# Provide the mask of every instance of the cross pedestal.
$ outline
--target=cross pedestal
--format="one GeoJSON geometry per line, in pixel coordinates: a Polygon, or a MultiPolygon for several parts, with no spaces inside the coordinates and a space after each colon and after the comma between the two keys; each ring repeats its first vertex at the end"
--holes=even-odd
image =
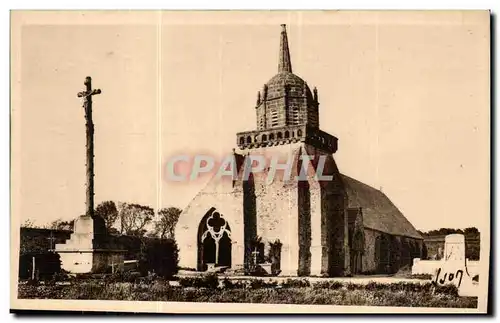
{"type": "Polygon", "coordinates": [[[69,240],[62,244],[56,244],[55,251],[60,255],[61,259],[62,268],[67,271],[73,273],[86,273],[106,271],[111,263],[117,261],[123,265],[124,250],[118,250],[110,245],[104,220],[98,216],[94,216],[94,126],[92,118],[92,97],[101,93],[101,89],[92,89],[91,77],[86,77],[84,82],[85,90],[77,94],[78,97],[83,98],[83,105],[86,123],[86,213],[75,220],[74,226],[74,230],[69,240]]]}

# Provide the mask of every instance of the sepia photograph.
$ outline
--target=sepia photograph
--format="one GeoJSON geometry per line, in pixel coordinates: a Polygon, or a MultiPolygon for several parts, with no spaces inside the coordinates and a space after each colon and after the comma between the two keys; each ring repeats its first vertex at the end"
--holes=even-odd
{"type": "Polygon", "coordinates": [[[487,313],[490,255],[490,85],[490,12],[485,10],[411,11],[32,11],[11,11],[11,202],[10,226],[11,310],[172,313],[487,313]]]}

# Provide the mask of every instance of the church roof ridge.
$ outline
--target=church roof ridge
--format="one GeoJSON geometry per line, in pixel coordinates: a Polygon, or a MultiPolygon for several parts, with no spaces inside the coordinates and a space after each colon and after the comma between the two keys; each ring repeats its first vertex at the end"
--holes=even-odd
{"type": "Polygon", "coordinates": [[[340,173],[347,195],[349,208],[363,208],[363,223],[364,227],[387,233],[394,235],[398,235],[412,238],[423,239],[416,229],[384,192],[360,181],[344,174],[340,173]]]}

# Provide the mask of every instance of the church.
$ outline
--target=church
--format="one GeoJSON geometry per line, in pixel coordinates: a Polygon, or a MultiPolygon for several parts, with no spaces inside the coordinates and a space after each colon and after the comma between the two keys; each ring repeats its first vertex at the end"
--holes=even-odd
{"type": "Polygon", "coordinates": [[[234,154],[238,173],[242,172],[248,155],[277,156],[293,160],[292,175],[299,175],[304,167],[306,178],[300,181],[276,177],[271,182],[267,181],[269,169],[230,180],[221,180],[214,176],[181,213],[176,228],[175,235],[179,249],[179,267],[204,271],[224,266],[227,272],[243,272],[250,275],[258,269],[270,275],[291,276],[319,276],[328,277],[397,272],[402,266],[411,266],[414,258],[421,258],[425,250],[422,236],[383,192],[339,172],[334,156],[339,146],[337,137],[320,130],[318,89],[311,90],[307,83],[293,72],[285,24],[281,26],[278,71],[257,94],[256,107],[256,130],[237,133],[234,154]],[[302,156],[309,156],[311,163],[304,163],[302,156]],[[317,176],[320,169],[323,177],[317,176]]]}

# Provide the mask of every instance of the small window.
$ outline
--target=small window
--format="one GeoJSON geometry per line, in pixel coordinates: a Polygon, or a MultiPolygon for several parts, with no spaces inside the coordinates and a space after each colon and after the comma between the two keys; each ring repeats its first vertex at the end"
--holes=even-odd
{"type": "Polygon", "coordinates": [[[277,134],[277,139],[282,139],[282,134],[283,133],[279,132],[277,134]]]}
{"type": "Polygon", "coordinates": [[[269,140],[274,140],[274,135],[272,132],[269,136],[269,140]]]}
{"type": "Polygon", "coordinates": [[[251,136],[248,136],[247,139],[247,143],[251,143],[252,141],[251,136]]]}
{"type": "Polygon", "coordinates": [[[262,135],[262,140],[263,142],[267,141],[267,135],[265,134],[262,135]]]}
{"type": "Polygon", "coordinates": [[[284,136],[285,138],[289,138],[290,134],[289,136],[289,131],[285,131],[284,136]]]}
{"type": "Polygon", "coordinates": [[[240,144],[244,144],[245,142],[245,141],[244,137],[240,137],[240,141],[239,139],[240,144]]]}
{"type": "Polygon", "coordinates": [[[302,137],[302,131],[300,128],[297,132],[297,136],[300,137],[302,137]]]}

